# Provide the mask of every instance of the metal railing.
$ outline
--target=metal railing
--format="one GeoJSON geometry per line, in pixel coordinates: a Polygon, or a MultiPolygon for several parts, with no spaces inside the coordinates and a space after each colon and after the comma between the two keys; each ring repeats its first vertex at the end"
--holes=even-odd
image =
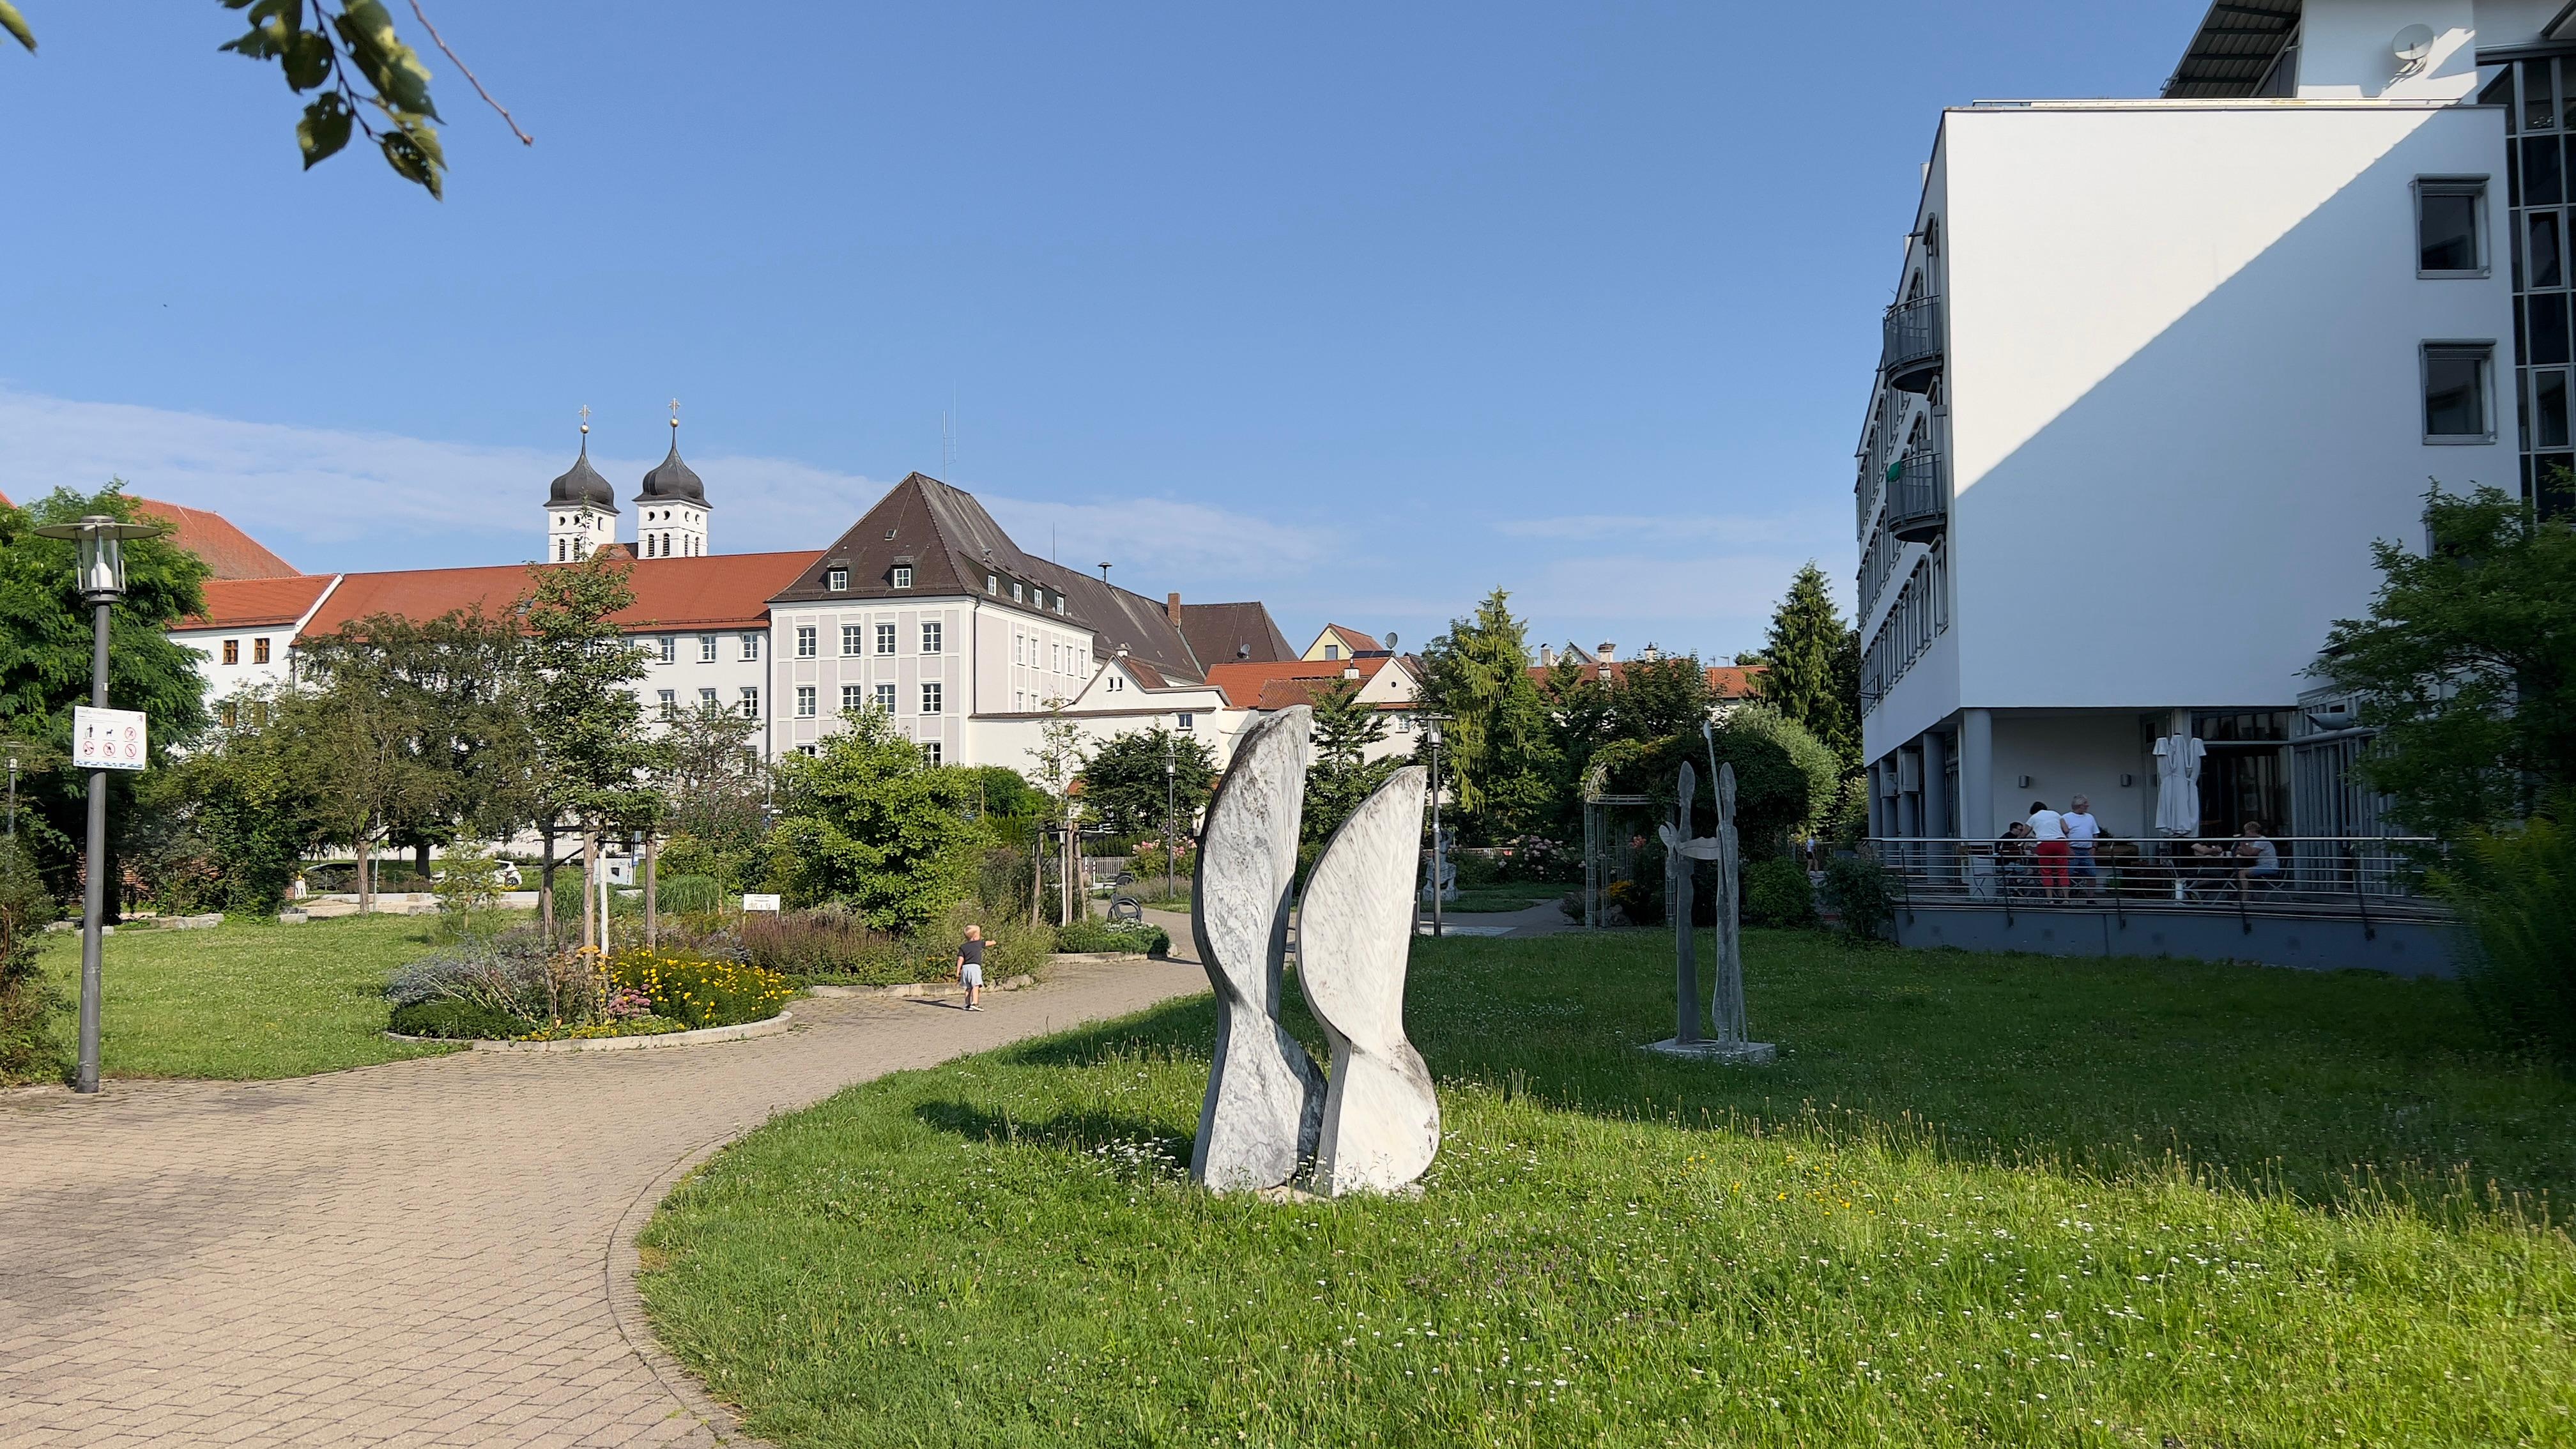
{"type": "Polygon", "coordinates": [[[2036,840],[1966,841],[1914,838],[1871,841],[1871,851],[1895,880],[1905,903],[1920,906],[1999,906],[2009,910],[2077,909],[2143,913],[2177,911],[2351,919],[2449,919],[2449,909],[2422,893],[2423,869],[2434,857],[2438,844],[2427,837],[2268,837],[2273,863],[2265,870],[2261,854],[2244,836],[2099,840],[2091,852],[2042,853],[2036,840]]]}
{"type": "Polygon", "coordinates": [[[1911,392],[1924,392],[1932,375],[1939,369],[1944,347],[1941,298],[1927,297],[1889,307],[1884,318],[1881,368],[1892,387],[1911,392]]]}
{"type": "Polygon", "coordinates": [[[1900,462],[1898,476],[1890,481],[1883,525],[1892,536],[1908,542],[1924,542],[1939,535],[1946,526],[1947,496],[1943,484],[1941,455],[1928,447],[1907,453],[1900,462]]]}

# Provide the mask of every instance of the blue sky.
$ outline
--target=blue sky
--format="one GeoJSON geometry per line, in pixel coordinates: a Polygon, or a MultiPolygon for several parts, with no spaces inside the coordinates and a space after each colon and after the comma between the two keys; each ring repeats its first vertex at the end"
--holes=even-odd
{"type": "Polygon", "coordinates": [[[906,470],[942,471],[942,412],[958,412],[954,481],[981,494],[1023,543],[1153,594],[1266,599],[1292,636],[1332,620],[1418,644],[1500,584],[1544,641],[1651,643],[1719,658],[1750,646],[1791,571],[1813,556],[1849,591],[1851,459],[1889,290],[1939,107],[1985,97],[2152,95],[2204,7],[2199,1],[1729,6],[704,5],[430,0],[431,19],[537,141],[524,150],[433,52],[453,177],[436,204],[356,150],[304,174],[292,145],[295,102],[271,68],[214,51],[239,26],[210,0],[119,6],[22,0],[43,51],[0,53],[0,133],[12,137],[0,307],[0,489],[15,497],[123,473],[139,493],[222,510],[307,570],[508,562],[540,551],[542,488],[571,458],[577,405],[592,407],[594,453],[624,492],[662,452],[666,398],[683,400],[683,450],[708,481],[718,551],[821,546],[906,470]]]}

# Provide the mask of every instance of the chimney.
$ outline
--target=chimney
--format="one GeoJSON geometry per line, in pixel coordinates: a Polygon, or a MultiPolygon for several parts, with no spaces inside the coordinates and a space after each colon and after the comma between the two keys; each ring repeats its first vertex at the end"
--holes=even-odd
{"type": "Polygon", "coordinates": [[[1615,662],[1616,656],[1616,644],[1607,640],[1598,645],[1596,652],[1596,660],[1602,664],[1609,664],[1615,662]]]}
{"type": "Polygon", "coordinates": [[[1176,629],[1180,627],[1182,619],[1182,596],[1177,592],[1170,592],[1167,596],[1167,620],[1176,629]]]}
{"type": "Polygon", "coordinates": [[[1346,680],[1356,680],[1360,678],[1360,671],[1356,664],[1347,664],[1343,670],[1341,677],[1346,680]]]}
{"type": "Polygon", "coordinates": [[[1551,669],[1557,664],[1557,657],[1552,645],[1542,645],[1539,654],[1541,667],[1551,669]]]}

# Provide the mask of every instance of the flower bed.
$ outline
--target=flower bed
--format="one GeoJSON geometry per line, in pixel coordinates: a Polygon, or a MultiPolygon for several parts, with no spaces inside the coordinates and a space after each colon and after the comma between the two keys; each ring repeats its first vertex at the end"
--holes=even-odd
{"type": "Polygon", "coordinates": [[[603,961],[595,952],[549,953],[531,934],[515,933],[498,939],[472,941],[427,956],[398,972],[386,991],[394,1004],[389,1027],[398,1035],[452,1040],[566,1041],[665,1034],[760,1021],[776,1016],[796,989],[783,976],[737,961],[686,951],[633,948],[603,961]]]}
{"type": "Polygon", "coordinates": [[[958,947],[969,924],[981,925],[987,940],[985,975],[990,981],[1038,971],[1054,947],[1054,932],[1029,925],[1023,915],[983,915],[961,907],[932,927],[907,936],[873,930],[852,913],[823,910],[747,915],[741,925],[742,950],[751,963],[790,978],[819,983],[875,986],[929,984],[953,980],[958,947]]]}

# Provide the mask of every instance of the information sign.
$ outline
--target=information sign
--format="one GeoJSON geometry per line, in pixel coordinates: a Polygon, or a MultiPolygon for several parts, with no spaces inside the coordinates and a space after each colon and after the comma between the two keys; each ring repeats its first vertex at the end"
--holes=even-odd
{"type": "Polygon", "coordinates": [[[75,706],[73,726],[73,766],[79,770],[116,770],[141,771],[147,767],[148,747],[146,713],[139,711],[122,710],[75,706]]]}
{"type": "Polygon", "coordinates": [[[781,908],[781,897],[777,894],[747,894],[743,898],[743,910],[747,912],[779,912],[781,908]]]}

